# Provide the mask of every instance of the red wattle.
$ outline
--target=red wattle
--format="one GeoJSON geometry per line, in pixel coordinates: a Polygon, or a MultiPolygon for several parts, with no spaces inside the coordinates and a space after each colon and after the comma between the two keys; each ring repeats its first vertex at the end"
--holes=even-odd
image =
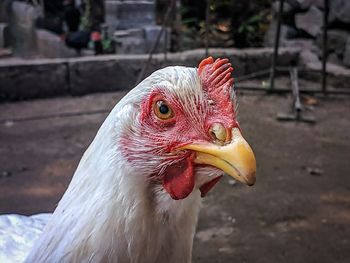
{"type": "Polygon", "coordinates": [[[162,185],[164,188],[174,200],[185,199],[193,190],[195,183],[194,169],[193,158],[191,155],[190,157],[179,162],[175,164],[168,166],[165,171],[162,185]]]}
{"type": "Polygon", "coordinates": [[[200,187],[201,195],[202,198],[206,196],[206,195],[222,177],[222,175],[221,175],[206,183],[200,187]]]}

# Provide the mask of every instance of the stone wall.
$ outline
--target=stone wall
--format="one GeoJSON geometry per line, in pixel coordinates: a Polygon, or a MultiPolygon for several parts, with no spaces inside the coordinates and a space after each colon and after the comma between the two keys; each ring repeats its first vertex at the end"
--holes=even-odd
{"type": "MultiPolygon", "coordinates": [[[[283,11],[280,42],[282,46],[296,46],[302,49],[301,58],[301,63],[308,67],[309,63],[321,63],[322,55],[322,33],[324,5],[324,0],[285,0],[283,11]]],[[[328,33],[328,60],[331,64],[335,64],[339,66],[343,66],[350,67],[350,0],[329,0],[328,33]]],[[[276,24],[276,20],[273,20],[265,37],[265,46],[273,46],[276,24]]],[[[279,1],[274,1],[272,5],[273,14],[276,16],[279,8],[279,1]]]]}
{"type": "MultiPolygon", "coordinates": [[[[79,95],[96,92],[119,90],[128,90],[134,87],[138,76],[144,64],[148,60],[148,55],[109,55],[104,56],[63,59],[45,59],[29,61],[21,60],[16,60],[10,61],[4,60],[0,61],[0,100],[14,100],[56,96],[69,94],[74,95],[79,95]]],[[[265,49],[246,49],[242,50],[234,49],[210,49],[210,55],[217,57],[225,57],[229,58],[235,68],[234,77],[240,76],[255,71],[269,68],[272,53],[271,49],[263,48],[265,49]]],[[[164,58],[162,54],[156,54],[151,62],[145,75],[145,77],[157,69],[170,65],[180,65],[196,67],[201,60],[205,57],[205,50],[200,49],[177,53],[172,53],[168,54],[168,60],[164,63],[164,58]]],[[[298,50],[290,49],[281,49],[278,64],[284,66],[297,63],[298,59],[298,50]]]]}
{"type": "MultiPolygon", "coordinates": [[[[161,30],[161,26],[156,25],[156,0],[129,0],[125,1],[119,0],[105,0],[106,12],[106,23],[109,29],[109,31],[116,43],[116,54],[142,54],[149,53],[156,40],[158,34],[161,30]]],[[[165,48],[169,50],[170,49],[170,29],[166,30],[169,35],[166,39],[164,32],[154,53],[162,52],[165,48]]]]}

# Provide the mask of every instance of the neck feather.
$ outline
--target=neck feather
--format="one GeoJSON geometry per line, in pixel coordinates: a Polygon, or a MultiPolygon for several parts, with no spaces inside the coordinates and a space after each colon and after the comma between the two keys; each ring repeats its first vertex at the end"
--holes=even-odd
{"type": "Polygon", "coordinates": [[[84,262],[88,261],[97,262],[191,262],[192,244],[201,201],[199,191],[195,191],[185,199],[177,201],[171,199],[161,186],[149,183],[147,177],[134,169],[124,162],[116,147],[116,136],[111,136],[115,131],[109,116],[103,125],[92,143],[85,153],[78,167],[68,188],[41,237],[32,250],[26,262],[84,262]]]}

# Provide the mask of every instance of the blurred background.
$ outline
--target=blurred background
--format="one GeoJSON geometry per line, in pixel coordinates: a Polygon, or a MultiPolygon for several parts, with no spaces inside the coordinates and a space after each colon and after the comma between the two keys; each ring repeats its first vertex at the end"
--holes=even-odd
{"type": "Polygon", "coordinates": [[[239,104],[239,120],[245,136],[256,153],[258,168],[256,185],[252,188],[245,187],[225,177],[204,200],[194,244],[193,262],[350,262],[350,23],[350,0],[263,0],[259,1],[215,0],[38,0],[26,1],[0,0],[0,214],[14,213],[28,215],[43,212],[52,212],[65,191],[82,155],[110,110],[131,89],[154,70],[170,65],[196,66],[206,56],[227,57],[235,68],[234,75],[239,104]]]}

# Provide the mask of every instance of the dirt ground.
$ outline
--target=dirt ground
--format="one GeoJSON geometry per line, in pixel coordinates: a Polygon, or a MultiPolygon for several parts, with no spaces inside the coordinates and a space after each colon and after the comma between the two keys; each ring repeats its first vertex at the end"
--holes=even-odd
{"type": "MultiPolygon", "coordinates": [[[[256,155],[258,168],[256,186],[247,187],[234,182],[228,178],[224,178],[205,198],[194,243],[193,261],[197,263],[226,262],[270,262],[313,262],[317,263],[328,262],[350,262],[350,98],[323,98],[313,101],[309,99],[309,103],[318,102],[305,113],[316,117],[318,123],[312,124],[276,121],[276,112],[288,112],[291,100],[286,96],[269,96],[256,94],[239,94],[239,118],[245,137],[250,143],[256,155]]],[[[29,214],[52,211],[65,190],[76,167],[84,151],[93,138],[98,128],[113,105],[122,97],[123,93],[106,93],[77,98],[67,98],[49,99],[0,105],[0,213],[12,213],[29,214]]]]}

